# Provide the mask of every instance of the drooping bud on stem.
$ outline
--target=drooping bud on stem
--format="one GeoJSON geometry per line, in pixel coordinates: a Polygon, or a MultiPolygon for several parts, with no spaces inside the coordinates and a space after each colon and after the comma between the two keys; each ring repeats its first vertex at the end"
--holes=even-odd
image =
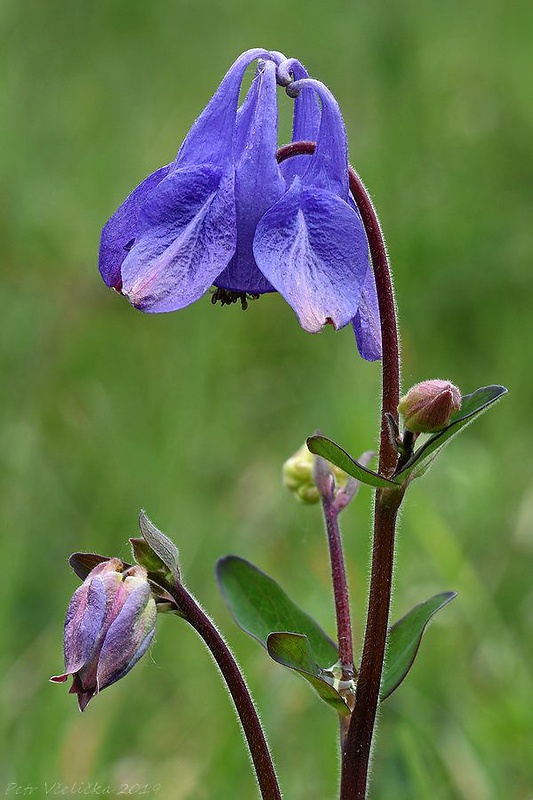
{"type": "Polygon", "coordinates": [[[438,379],[433,379],[418,383],[409,390],[400,400],[397,411],[403,416],[405,429],[414,433],[434,433],[446,427],[453,413],[459,410],[461,405],[461,394],[458,388],[449,381],[438,379]]]}
{"type": "Polygon", "coordinates": [[[147,578],[146,570],[141,566],[126,567],[118,558],[112,558],[95,566],[71,599],[65,622],[64,639],[65,672],[50,679],[54,683],[63,683],[72,675],[73,683],[69,693],[77,694],[80,711],[84,711],[92,697],[127,674],[146,651],[155,633],[156,607],[147,578]]]}

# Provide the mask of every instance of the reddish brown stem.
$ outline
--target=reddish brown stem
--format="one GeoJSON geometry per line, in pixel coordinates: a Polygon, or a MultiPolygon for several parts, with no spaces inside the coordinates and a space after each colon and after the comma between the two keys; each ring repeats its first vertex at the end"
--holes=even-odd
{"type": "Polygon", "coordinates": [[[281,800],[282,797],[268,745],[254,704],[242,674],[231,652],[216,627],[193,597],[182,584],[176,583],[173,587],[168,587],[185,619],[192,625],[206,644],[218,666],[232,698],[248,744],[260,790],[263,800],[281,800]]]}
{"type": "Polygon", "coordinates": [[[382,388],[381,433],[379,461],[380,474],[389,475],[394,471],[397,458],[397,453],[390,440],[385,417],[385,412],[390,414],[398,422],[398,407],[400,388],[400,371],[399,342],[394,294],[390,266],[385,241],[376,211],[369,195],[361,179],[351,166],[349,170],[350,189],[361,215],[368,238],[376,284],[381,324],[383,354],[382,359],[382,388]]]}
{"type": "MultiPolygon", "coordinates": [[[[394,559],[395,523],[404,488],[376,491],[370,590],[363,650],[356,690],[355,706],[343,746],[340,798],[344,800],[365,800],[371,751],[387,637],[394,559]]],[[[383,351],[382,368],[382,396],[379,468],[381,473],[387,476],[393,474],[397,459],[397,453],[390,440],[385,415],[388,411],[397,422],[400,384],[400,363],[396,311],[390,267],[384,238],[374,206],[361,180],[355,171],[350,167],[349,175],[350,189],[359,210],[367,234],[376,284],[380,315],[383,351]]],[[[312,154],[315,149],[315,142],[296,142],[278,150],[278,162],[297,154],[312,154]]]]}
{"type": "MultiPolygon", "coordinates": [[[[355,707],[343,745],[340,800],[365,800],[370,758],[387,637],[393,574],[396,518],[404,493],[403,487],[391,490],[376,491],[370,589],[363,650],[356,690],[355,707]]],[[[399,340],[392,278],[385,241],[375,208],[359,175],[350,166],[349,171],[350,190],[359,210],[368,239],[377,292],[381,326],[383,354],[382,359],[382,396],[379,468],[382,475],[393,475],[398,456],[390,439],[385,414],[389,413],[397,423],[400,386],[399,340]]],[[[294,142],[278,150],[278,163],[295,155],[315,153],[316,142],[294,142]]]]}
{"type": "Polygon", "coordinates": [[[370,588],[363,650],[356,688],[355,705],[343,749],[340,800],[365,800],[366,796],[371,750],[377,711],[383,664],[386,646],[392,585],[396,517],[403,495],[403,488],[396,490],[379,490],[376,495],[370,588]]]}
{"type": "MultiPolygon", "coordinates": [[[[370,758],[388,630],[394,561],[395,529],[397,514],[404,492],[404,488],[376,491],[370,588],[363,650],[356,690],[355,706],[343,751],[340,800],[364,800],[366,796],[370,758]]],[[[392,279],[385,242],[379,221],[370,197],[357,173],[350,166],[350,189],[360,212],[367,233],[376,283],[380,314],[383,352],[382,369],[382,396],[379,468],[383,475],[393,474],[398,454],[390,440],[385,416],[387,412],[397,421],[400,384],[399,342],[392,279]]]]}
{"type": "Polygon", "coordinates": [[[335,505],[333,497],[322,494],[321,499],[330,555],[332,581],[335,605],[341,679],[348,682],[354,678],[354,665],[352,635],[348,587],[342,543],[338,520],[339,512],[335,505]]]}

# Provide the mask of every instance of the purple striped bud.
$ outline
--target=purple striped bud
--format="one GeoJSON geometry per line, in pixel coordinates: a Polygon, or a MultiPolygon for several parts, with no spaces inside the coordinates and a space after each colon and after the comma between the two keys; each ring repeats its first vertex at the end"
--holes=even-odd
{"type": "Polygon", "coordinates": [[[51,682],[64,683],[71,674],[74,679],[69,693],[77,694],[80,711],[84,710],[91,699],[103,689],[122,678],[146,652],[155,632],[156,605],[151,593],[146,570],[139,565],[125,569],[124,564],[116,557],[95,566],[72,597],[65,620],[64,643],[65,673],[51,678],[51,682]]]}
{"type": "Polygon", "coordinates": [[[414,433],[434,433],[446,427],[452,414],[459,410],[461,405],[461,394],[458,388],[448,381],[436,379],[421,382],[412,387],[400,401],[398,407],[398,411],[404,418],[405,429],[414,433]]]}

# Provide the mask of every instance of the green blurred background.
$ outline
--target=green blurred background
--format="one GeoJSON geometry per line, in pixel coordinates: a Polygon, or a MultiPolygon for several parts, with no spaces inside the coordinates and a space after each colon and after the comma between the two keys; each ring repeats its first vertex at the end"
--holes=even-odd
{"type": "MultiPolygon", "coordinates": [[[[192,0],[3,0],[0,10],[2,36],[1,225],[2,276],[0,457],[3,603],[0,612],[2,733],[0,792],[30,786],[38,799],[60,781],[71,795],[78,786],[160,785],[157,800],[253,798],[256,790],[233,711],[213,665],[192,630],[175,618],[162,618],[150,656],[80,716],[65,688],[46,683],[62,666],[62,618],[77,581],[65,562],[71,551],[87,549],[127,557],[140,506],[179,544],[187,583],[218,622],[245,667],[274,751],[286,798],[334,798],[338,763],[336,716],[298,679],[267,660],[262,650],[234,627],[212,580],[215,560],[229,551],[247,557],[279,580],[297,601],[333,632],[327,560],[318,508],[300,507],[280,485],[280,465],[317,426],[357,452],[376,445],[380,369],[357,358],[351,331],[306,335],[279,296],[266,296],[247,309],[211,307],[209,297],[176,315],[143,316],[103,286],[96,270],[99,229],[113,210],[143,177],[170,159],[234,58],[247,47],[262,46],[296,56],[334,91],[343,109],[350,138],[350,156],[376,200],[391,252],[401,318],[405,386],[427,377],[450,377],[466,392],[493,381],[509,385],[511,395],[449,448],[430,474],[410,490],[402,517],[393,615],[398,617],[435,592],[454,588],[460,595],[431,625],[414,669],[402,687],[383,707],[374,759],[373,798],[457,800],[529,800],[533,795],[533,485],[531,477],[531,263],[532,7],[529,0],[371,2],[336,0],[293,6],[279,0],[257,5],[240,0],[201,4],[192,0]]],[[[360,640],[367,577],[371,494],[366,487],[343,519],[357,636],[360,640]]],[[[282,140],[287,140],[291,104],[282,95],[282,140]]]]}

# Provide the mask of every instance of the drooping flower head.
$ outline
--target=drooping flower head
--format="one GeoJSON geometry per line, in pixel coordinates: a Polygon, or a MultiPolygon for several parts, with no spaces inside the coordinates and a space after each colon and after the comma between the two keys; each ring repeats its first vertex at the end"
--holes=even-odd
{"type": "Polygon", "coordinates": [[[127,674],[147,650],[155,631],[156,607],[147,578],[146,570],[139,565],[126,569],[119,559],[113,558],[96,565],[71,598],[65,621],[64,638],[65,673],[51,678],[52,682],[63,683],[72,675],[73,681],[70,692],[77,695],[80,710],[84,711],[92,697],[127,674]]]}
{"type": "Polygon", "coordinates": [[[300,62],[259,48],[243,53],[226,74],[213,98],[193,125],[173,163],[159,169],[138,185],[103,228],[100,252],[100,270],[105,283],[122,293],[141,311],[158,313],[177,310],[189,305],[215,285],[214,299],[226,304],[240,299],[245,308],[247,297],[278,291],[292,307],[305,331],[317,332],[329,321],[337,330],[352,321],[361,355],[371,361],[381,356],[375,287],[364,226],[349,190],[346,132],[338,104],[324,84],[310,78],[300,62]],[[277,157],[277,84],[295,99],[293,140],[317,140],[313,155],[298,155],[278,166],[277,157]],[[239,107],[239,95],[246,70],[256,60],[257,66],[250,88],[239,107]]]}

